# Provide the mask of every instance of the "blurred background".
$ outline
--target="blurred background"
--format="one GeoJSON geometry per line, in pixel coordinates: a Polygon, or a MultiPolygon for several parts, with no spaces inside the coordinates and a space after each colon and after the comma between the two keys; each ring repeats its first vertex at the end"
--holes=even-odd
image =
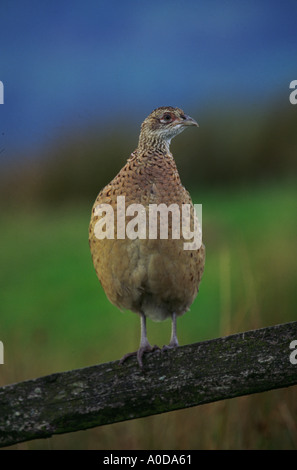
{"type": "MultiPolygon", "coordinates": [[[[189,129],[173,141],[171,146],[183,183],[191,193],[194,202],[203,204],[203,236],[207,251],[206,266],[199,294],[191,309],[178,323],[179,343],[184,344],[296,320],[297,150],[297,107],[289,103],[290,82],[297,79],[297,5],[295,1],[223,1],[170,0],[144,2],[111,0],[107,1],[5,1],[0,6],[0,78],[4,86],[4,104],[0,106],[0,209],[1,245],[0,340],[4,343],[5,364],[0,366],[0,386],[52,373],[119,359],[124,353],[137,349],[139,341],[139,318],[131,312],[121,313],[109,303],[96,277],[88,247],[88,229],[91,207],[100,189],[115,176],[137,145],[141,121],[155,108],[164,105],[179,106],[199,122],[199,129],[189,129]]],[[[297,449],[297,412],[296,391],[293,387],[89,430],[21,444],[15,447],[23,449],[297,449]]],[[[170,322],[148,323],[148,335],[152,344],[167,344],[170,336],[170,322]]]]}

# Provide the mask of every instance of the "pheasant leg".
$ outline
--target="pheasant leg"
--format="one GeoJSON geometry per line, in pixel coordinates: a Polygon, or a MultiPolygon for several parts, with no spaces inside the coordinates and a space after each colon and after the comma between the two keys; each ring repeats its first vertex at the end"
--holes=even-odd
{"type": "Polygon", "coordinates": [[[146,322],[146,318],[144,314],[142,312],[141,315],[140,319],[141,323],[141,336],[140,345],[138,351],[133,352],[125,354],[120,360],[120,364],[122,364],[128,357],[136,355],[137,356],[137,360],[140,367],[141,369],[143,366],[142,357],[145,352],[151,352],[159,349],[159,347],[155,345],[156,346],[151,346],[147,338],[146,322]]]}
{"type": "Polygon", "coordinates": [[[175,348],[179,345],[176,332],[176,328],[177,318],[175,313],[173,313],[172,316],[172,323],[171,338],[169,344],[163,346],[162,351],[166,351],[166,350],[175,348]]]}

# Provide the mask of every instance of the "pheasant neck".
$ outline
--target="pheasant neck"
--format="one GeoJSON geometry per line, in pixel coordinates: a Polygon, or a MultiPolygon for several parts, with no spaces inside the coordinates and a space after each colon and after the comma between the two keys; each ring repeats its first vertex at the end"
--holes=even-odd
{"type": "Polygon", "coordinates": [[[164,154],[164,155],[169,154],[170,154],[170,150],[169,148],[171,140],[172,139],[165,139],[164,137],[153,135],[155,136],[149,136],[145,134],[141,133],[139,138],[138,149],[139,152],[144,153],[149,152],[153,150],[155,152],[160,152],[164,154]]]}

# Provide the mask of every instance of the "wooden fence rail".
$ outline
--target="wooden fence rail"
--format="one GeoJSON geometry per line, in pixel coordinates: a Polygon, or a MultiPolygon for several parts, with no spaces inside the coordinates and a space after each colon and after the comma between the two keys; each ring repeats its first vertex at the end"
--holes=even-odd
{"type": "Polygon", "coordinates": [[[228,398],[297,385],[297,355],[294,349],[297,338],[297,322],[283,324],[184,346],[177,349],[163,352],[157,351],[144,356],[144,367],[140,370],[135,357],[129,359],[121,365],[117,361],[50,375],[0,388],[0,447],[7,446],[23,441],[49,437],[56,434],[69,432],[194,406],[228,398]]]}

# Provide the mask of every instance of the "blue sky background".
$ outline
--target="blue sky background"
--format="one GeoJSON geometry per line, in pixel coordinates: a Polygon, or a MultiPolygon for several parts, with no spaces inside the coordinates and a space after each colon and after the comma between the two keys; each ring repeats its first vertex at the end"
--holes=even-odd
{"type": "Polygon", "coordinates": [[[4,105],[0,105],[0,157],[2,161],[16,157],[20,152],[25,153],[46,147],[58,136],[71,129],[85,129],[96,124],[99,134],[109,122],[118,125],[140,123],[153,108],[167,104],[181,107],[187,112],[200,109],[199,116],[210,109],[236,107],[244,111],[245,106],[266,107],[273,101],[280,100],[289,105],[289,82],[297,78],[297,4],[295,0],[276,1],[272,0],[226,1],[171,0],[131,1],[106,0],[102,1],[14,1],[2,0],[0,8],[0,79],[4,84],[4,105]]]}

